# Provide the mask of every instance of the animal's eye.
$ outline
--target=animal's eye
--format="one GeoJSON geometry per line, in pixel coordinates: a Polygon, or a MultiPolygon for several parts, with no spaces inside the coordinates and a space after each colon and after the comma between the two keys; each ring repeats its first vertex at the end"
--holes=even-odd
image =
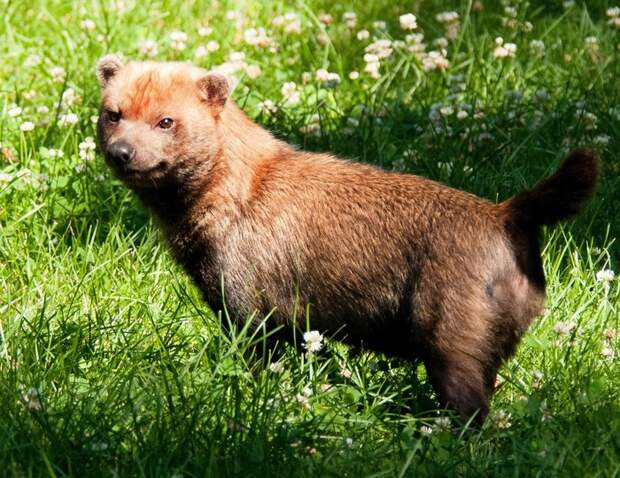
{"type": "Polygon", "coordinates": [[[107,118],[110,122],[116,123],[119,122],[122,116],[122,115],[120,111],[113,111],[109,110],[106,112],[107,118]]]}
{"type": "Polygon", "coordinates": [[[171,118],[167,117],[164,117],[158,124],[158,126],[163,129],[167,129],[171,128],[174,122],[171,118]]]}

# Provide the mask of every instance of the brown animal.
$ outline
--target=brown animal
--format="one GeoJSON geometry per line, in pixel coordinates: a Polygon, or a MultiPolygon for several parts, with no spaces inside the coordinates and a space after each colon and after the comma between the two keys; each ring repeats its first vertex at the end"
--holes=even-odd
{"type": "Polygon", "coordinates": [[[328,333],[342,330],[343,341],[406,359],[422,358],[441,403],[453,406],[464,418],[476,413],[479,422],[485,419],[499,364],[513,353],[517,343],[543,304],[545,285],[538,239],[539,228],[573,216],[593,193],[597,178],[597,158],[585,151],[572,152],[553,176],[499,205],[414,175],[399,174],[321,154],[304,153],[281,141],[250,120],[229,98],[230,84],[225,76],[180,63],[123,63],[114,55],[100,59],[96,70],[103,90],[98,133],[108,164],[154,214],[163,229],[173,253],[201,289],[207,303],[216,311],[226,305],[233,318],[243,320],[255,311],[264,315],[276,308],[271,320],[275,324],[289,324],[309,306],[312,328],[328,333]]]}

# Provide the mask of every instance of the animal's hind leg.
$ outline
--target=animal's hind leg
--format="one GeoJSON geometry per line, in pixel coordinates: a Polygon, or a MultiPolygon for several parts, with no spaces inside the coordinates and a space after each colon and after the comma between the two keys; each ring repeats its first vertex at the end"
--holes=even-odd
{"type": "Polygon", "coordinates": [[[425,360],[425,364],[428,376],[439,398],[441,405],[453,408],[466,420],[473,416],[477,424],[482,424],[489,411],[489,400],[493,390],[493,383],[496,371],[489,373],[486,366],[480,363],[478,359],[462,352],[452,350],[449,355],[441,354],[425,360]]]}

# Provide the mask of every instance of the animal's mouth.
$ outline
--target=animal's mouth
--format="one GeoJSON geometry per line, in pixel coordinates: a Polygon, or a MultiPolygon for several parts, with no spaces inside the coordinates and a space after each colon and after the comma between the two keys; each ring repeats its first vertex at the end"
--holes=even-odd
{"type": "Polygon", "coordinates": [[[154,174],[162,172],[167,168],[167,164],[164,160],[160,161],[154,166],[146,168],[135,167],[130,164],[125,165],[117,166],[117,170],[120,175],[130,177],[148,177],[154,174]]]}
{"type": "Polygon", "coordinates": [[[156,165],[148,168],[138,168],[130,164],[114,167],[117,176],[126,183],[138,185],[146,183],[152,183],[163,177],[168,165],[166,161],[159,161],[156,165]]]}

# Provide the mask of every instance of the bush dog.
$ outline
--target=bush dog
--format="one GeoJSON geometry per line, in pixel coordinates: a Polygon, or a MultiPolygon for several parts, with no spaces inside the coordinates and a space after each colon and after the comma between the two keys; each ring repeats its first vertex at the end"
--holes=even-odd
{"type": "Polygon", "coordinates": [[[499,205],[414,175],[391,172],[321,154],[302,152],[279,140],[249,119],[229,97],[231,86],[227,77],[183,63],[123,62],[113,55],[100,59],[96,70],[103,94],[97,135],[110,168],[156,216],[173,253],[201,290],[207,303],[217,312],[225,305],[233,318],[244,321],[251,313],[269,314],[274,324],[290,324],[308,306],[313,328],[325,333],[343,331],[343,341],[407,360],[421,359],[441,403],[455,408],[464,418],[474,415],[480,424],[486,416],[500,363],[511,355],[532,319],[542,311],[545,287],[538,236],[541,225],[552,225],[577,213],[594,192],[598,172],[597,158],[585,151],[573,151],[551,177],[499,205]]]}

